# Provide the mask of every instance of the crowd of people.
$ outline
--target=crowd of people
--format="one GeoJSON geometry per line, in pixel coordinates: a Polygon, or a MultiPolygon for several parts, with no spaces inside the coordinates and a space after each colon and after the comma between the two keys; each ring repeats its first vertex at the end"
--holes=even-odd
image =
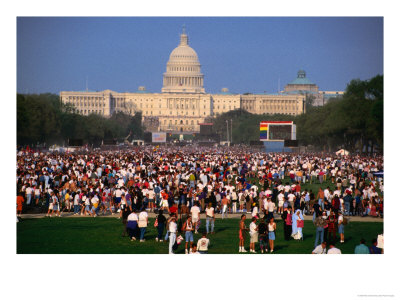
{"type": "Polygon", "coordinates": [[[45,211],[47,216],[61,217],[66,211],[82,216],[114,215],[123,220],[127,235],[133,240],[144,242],[149,212],[157,212],[157,241],[165,241],[164,228],[170,243],[170,254],[176,246],[177,231],[184,231],[185,238],[185,253],[207,252],[206,248],[194,243],[193,234],[198,232],[201,212],[206,214],[206,225],[205,238],[214,232],[215,214],[221,214],[221,219],[232,213],[243,214],[239,226],[239,252],[247,252],[244,248],[245,232],[250,234],[250,252],[256,252],[255,243],[259,244],[260,252],[274,251],[276,224],[273,216],[278,215],[283,221],[285,239],[303,240],[304,215],[312,215],[316,230],[315,248],[325,242],[333,244],[338,233],[342,244],[344,240],[344,227],[348,216],[360,216],[383,217],[383,179],[374,174],[383,171],[383,157],[341,156],[317,154],[290,154],[257,152],[248,147],[231,147],[225,150],[203,147],[162,147],[144,146],[125,151],[95,151],[88,153],[51,153],[23,151],[17,152],[17,216],[32,208],[38,207],[45,211]],[[319,191],[306,190],[302,186],[309,183],[318,183],[319,191]],[[244,223],[247,214],[251,214],[251,224],[247,230],[244,223]],[[178,214],[186,217],[178,230],[178,214]],[[168,220],[163,213],[169,213],[168,220]]]}

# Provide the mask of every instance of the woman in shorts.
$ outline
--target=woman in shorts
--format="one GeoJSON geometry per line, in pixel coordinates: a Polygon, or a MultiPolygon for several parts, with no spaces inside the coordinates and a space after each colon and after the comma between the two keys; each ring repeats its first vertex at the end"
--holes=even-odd
{"type": "Polygon", "coordinates": [[[276,223],[274,222],[274,218],[272,218],[269,220],[268,227],[268,236],[269,240],[270,252],[271,254],[274,250],[274,241],[275,239],[276,223]]]}

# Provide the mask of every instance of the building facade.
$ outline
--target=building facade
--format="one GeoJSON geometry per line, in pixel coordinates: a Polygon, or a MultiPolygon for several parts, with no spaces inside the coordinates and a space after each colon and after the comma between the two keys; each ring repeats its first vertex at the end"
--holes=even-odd
{"type": "Polygon", "coordinates": [[[299,70],[297,74],[297,78],[285,86],[282,94],[289,95],[293,95],[300,94],[313,97],[313,106],[321,106],[327,103],[328,99],[340,97],[345,93],[342,91],[320,91],[318,86],[306,77],[306,72],[303,70],[299,70]]]}
{"type": "Polygon", "coordinates": [[[109,90],[94,92],[85,91],[81,92],[64,91],[60,92],[60,97],[63,103],[73,105],[77,112],[84,115],[97,114],[108,117],[117,112],[122,112],[133,115],[141,111],[143,123],[147,130],[153,131],[180,132],[200,132],[200,123],[204,122],[206,118],[213,117],[232,110],[243,109],[254,114],[282,114],[297,115],[305,113],[305,95],[301,93],[255,94],[231,94],[227,88],[223,88],[219,94],[209,94],[204,91],[204,76],[201,72],[201,66],[197,54],[194,49],[189,46],[189,40],[187,35],[184,31],[180,37],[180,43],[171,53],[166,66],[166,71],[163,75],[163,86],[160,93],[149,93],[142,85],[137,92],[129,93],[120,93],[109,90]]]}

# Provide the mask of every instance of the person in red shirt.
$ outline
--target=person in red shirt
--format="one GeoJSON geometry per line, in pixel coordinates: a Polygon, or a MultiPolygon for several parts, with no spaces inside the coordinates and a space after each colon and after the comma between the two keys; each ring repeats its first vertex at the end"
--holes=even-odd
{"type": "Polygon", "coordinates": [[[334,211],[332,211],[328,217],[328,234],[327,239],[334,242],[336,239],[337,223],[337,219],[336,215],[334,211]]]}
{"type": "Polygon", "coordinates": [[[23,205],[24,201],[24,198],[20,195],[22,194],[19,194],[16,199],[17,203],[17,216],[21,216],[22,212],[23,205]]]}
{"type": "Polygon", "coordinates": [[[174,203],[172,207],[170,207],[169,212],[172,214],[176,214],[177,216],[178,212],[178,204],[174,203]]]}
{"type": "Polygon", "coordinates": [[[296,186],[295,187],[295,192],[299,195],[300,195],[301,189],[300,182],[297,182],[296,186]]]}

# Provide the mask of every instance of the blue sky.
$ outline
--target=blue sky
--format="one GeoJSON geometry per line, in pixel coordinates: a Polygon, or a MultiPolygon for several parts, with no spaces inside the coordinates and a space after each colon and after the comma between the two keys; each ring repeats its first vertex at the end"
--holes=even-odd
{"type": "Polygon", "coordinates": [[[280,81],[280,88],[296,78],[298,69],[305,69],[308,78],[319,86],[321,90],[344,90],[351,79],[358,78],[364,80],[383,73],[383,18],[377,17],[309,17],[294,18],[266,17],[129,17],[17,17],[17,92],[22,93],[37,93],[85,90],[87,77],[89,90],[102,90],[109,89],[119,92],[134,92],[142,84],[151,92],[161,92],[162,75],[165,71],[170,52],[178,45],[183,23],[189,36],[189,44],[197,52],[202,68],[206,92],[215,93],[226,87],[232,92],[276,93],[280,81]]]}

